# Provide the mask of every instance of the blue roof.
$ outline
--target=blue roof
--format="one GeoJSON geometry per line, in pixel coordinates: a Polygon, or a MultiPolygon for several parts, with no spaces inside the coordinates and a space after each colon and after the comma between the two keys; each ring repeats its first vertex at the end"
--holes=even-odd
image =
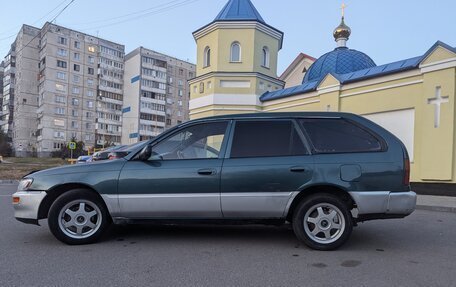
{"type": "MultiPolygon", "coordinates": [[[[375,66],[343,74],[339,74],[330,72],[334,77],[338,79],[341,84],[345,84],[364,80],[377,77],[396,73],[418,68],[420,63],[439,46],[443,47],[448,50],[456,53],[456,47],[452,47],[442,42],[438,41],[423,55],[399,61],[386,64],[379,66],[375,66]]],[[[264,102],[301,94],[316,90],[320,83],[326,75],[316,80],[304,83],[297,86],[271,92],[266,92],[260,97],[260,101],[264,102]]]]}
{"type": "Polygon", "coordinates": [[[214,20],[215,21],[224,21],[245,20],[250,20],[265,23],[265,22],[250,0],[230,0],[224,7],[214,20]]]}
{"type": "Polygon", "coordinates": [[[303,80],[303,83],[320,80],[325,77],[328,73],[337,74],[339,75],[357,71],[377,66],[376,65],[373,60],[368,56],[362,52],[344,47],[340,47],[323,55],[318,60],[314,62],[307,72],[303,80]]]}

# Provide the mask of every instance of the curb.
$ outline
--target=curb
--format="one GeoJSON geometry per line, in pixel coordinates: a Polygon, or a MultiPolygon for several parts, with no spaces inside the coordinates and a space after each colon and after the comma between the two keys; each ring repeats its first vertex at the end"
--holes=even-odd
{"type": "Polygon", "coordinates": [[[456,207],[440,206],[422,205],[416,205],[416,209],[423,210],[434,211],[443,212],[447,212],[456,213],[456,207]]]}
{"type": "Polygon", "coordinates": [[[20,182],[17,180],[0,180],[0,184],[16,184],[20,182]]]}

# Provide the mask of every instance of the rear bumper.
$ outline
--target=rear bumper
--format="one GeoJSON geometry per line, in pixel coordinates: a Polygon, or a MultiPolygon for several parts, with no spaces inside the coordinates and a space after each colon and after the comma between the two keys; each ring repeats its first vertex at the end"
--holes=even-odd
{"type": "Polygon", "coordinates": [[[358,211],[358,215],[361,217],[376,219],[371,217],[383,218],[404,217],[410,214],[415,210],[417,197],[415,192],[411,191],[407,192],[374,191],[364,191],[362,192],[349,192],[356,203],[358,211]],[[367,215],[373,215],[371,216],[365,216],[367,215]]]}
{"type": "Polygon", "coordinates": [[[19,203],[13,204],[14,210],[14,215],[16,219],[22,222],[36,224],[38,220],[38,211],[41,203],[46,195],[46,192],[42,191],[18,191],[11,196],[19,198],[19,203]]]}

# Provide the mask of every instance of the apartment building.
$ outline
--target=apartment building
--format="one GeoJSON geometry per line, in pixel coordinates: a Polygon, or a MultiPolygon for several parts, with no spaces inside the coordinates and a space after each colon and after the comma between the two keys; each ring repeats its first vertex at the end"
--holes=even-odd
{"type": "Polygon", "coordinates": [[[121,114],[123,95],[124,46],[119,44],[49,23],[46,23],[42,29],[40,42],[39,83],[38,89],[39,95],[37,137],[37,148],[39,153],[44,155],[54,150],[59,149],[73,139],[84,142],[86,146],[102,146],[110,144],[120,144],[121,138],[121,114]]]}
{"type": "Polygon", "coordinates": [[[122,130],[122,143],[127,144],[133,143],[151,138],[156,136],[165,130],[189,119],[189,90],[187,81],[195,76],[196,69],[194,64],[142,47],[140,47],[125,56],[125,75],[124,100],[122,130]]]}
{"type": "Polygon", "coordinates": [[[39,39],[40,29],[27,25],[23,25],[4,60],[3,92],[2,113],[1,128],[12,138],[13,144],[12,146],[18,156],[23,156],[36,154],[36,143],[37,121],[36,112],[38,105],[38,82],[37,77],[38,73],[39,51],[39,39]]]}
{"type": "Polygon", "coordinates": [[[9,53],[5,58],[2,116],[1,126],[3,130],[11,134],[15,156],[27,156],[35,154],[39,156],[48,156],[51,152],[59,149],[73,139],[85,142],[86,147],[120,144],[121,138],[121,121],[123,98],[123,79],[125,46],[50,23],[46,23],[41,29],[25,25],[21,29],[9,53]]]}
{"type": "MultiPolygon", "coordinates": [[[[4,106],[3,105],[3,86],[4,68],[4,63],[2,60],[0,63],[0,107],[4,106]]],[[[3,114],[2,110],[0,108],[0,124],[1,122],[1,118],[3,114]]]]}

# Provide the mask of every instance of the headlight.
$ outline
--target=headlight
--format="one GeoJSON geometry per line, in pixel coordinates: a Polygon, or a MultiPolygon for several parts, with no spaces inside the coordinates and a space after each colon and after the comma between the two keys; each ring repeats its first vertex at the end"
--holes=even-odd
{"type": "Polygon", "coordinates": [[[28,179],[23,179],[19,182],[18,189],[20,191],[24,191],[28,190],[28,188],[32,185],[33,181],[33,179],[31,178],[26,178],[28,179]]]}

